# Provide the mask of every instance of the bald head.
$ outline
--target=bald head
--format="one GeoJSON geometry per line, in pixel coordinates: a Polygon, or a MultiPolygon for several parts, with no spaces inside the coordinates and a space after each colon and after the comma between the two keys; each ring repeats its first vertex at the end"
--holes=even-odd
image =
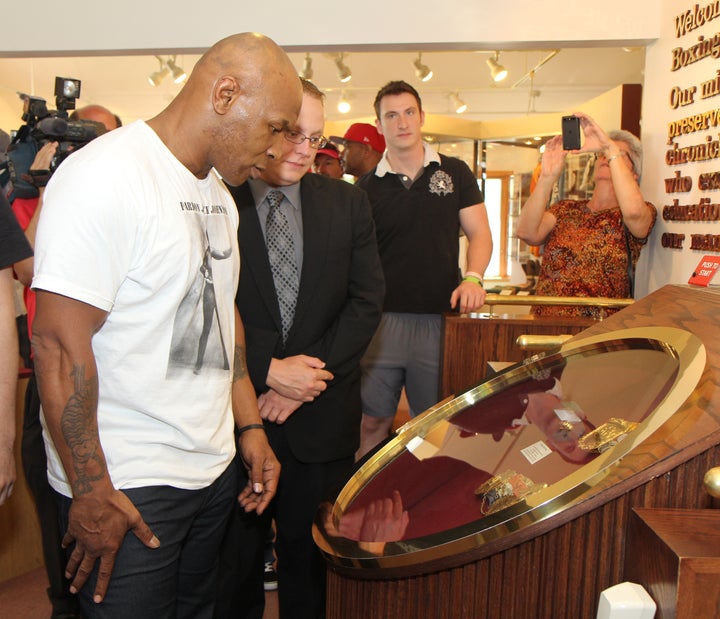
{"type": "Polygon", "coordinates": [[[103,125],[108,132],[119,127],[118,118],[106,108],[99,105],[89,105],[78,109],[73,112],[70,117],[71,120],[87,120],[97,122],[103,125]]]}
{"type": "MultiPolygon", "coordinates": [[[[219,41],[206,51],[196,64],[187,83],[191,85],[194,79],[221,74],[247,74],[257,68],[258,63],[268,68],[275,65],[278,70],[282,70],[284,64],[290,62],[288,57],[278,45],[271,39],[259,33],[242,33],[229,36],[219,41]]],[[[290,64],[293,74],[295,74],[294,67],[290,64]]]]}
{"type": "Polygon", "coordinates": [[[255,33],[243,33],[230,36],[213,45],[199,60],[183,89],[168,107],[149,123],[177,158],[197,176],[202,179],[213,166],[229,184],[237,185],[245,181],[251,173],[259,173],[264,168],[268,158],[279,156],[282,150],[283,130],[295,122],[302,100],[301,84],[293,65],[281,48],[269,38],[255,33]]]}

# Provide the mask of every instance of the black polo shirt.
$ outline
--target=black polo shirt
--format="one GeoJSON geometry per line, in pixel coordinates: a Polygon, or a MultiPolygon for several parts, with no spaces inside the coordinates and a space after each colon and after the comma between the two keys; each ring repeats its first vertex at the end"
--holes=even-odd
{"type": "Polygon", "coordinates": [[[440,154],[440,163],[430,162],[419,177],[408,188],[397,174],[387,173],[380,178],[373,170],[356,183],[368,193],[373,212],[380,256],[386,281],[384,312],[438,314],[450,310],[450,296],[459,282],[459,210],[483,202],[483,197],[473,173],[463,161],[440,154]]]}

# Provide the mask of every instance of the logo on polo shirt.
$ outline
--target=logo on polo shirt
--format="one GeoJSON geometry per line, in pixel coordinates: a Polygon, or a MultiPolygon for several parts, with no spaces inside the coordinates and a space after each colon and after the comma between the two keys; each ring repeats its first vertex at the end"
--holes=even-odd
{"type": "Polygon", "coordinates": [[[444,196],[453,193],[454,189],[452,178],[445,172],[441,170],[437,170],[432,176],[429,183],[429,188],[430,192],[440,196],[444,196]]]}

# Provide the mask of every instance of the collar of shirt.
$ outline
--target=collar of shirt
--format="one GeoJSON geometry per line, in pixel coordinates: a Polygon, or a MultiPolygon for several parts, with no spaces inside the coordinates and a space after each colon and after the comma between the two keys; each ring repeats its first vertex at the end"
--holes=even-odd
{"type": "Polygon", "coordinates": [[[249,179],[249,186],[257,209],[266,201],[267,196],[270,191],[276,190],[281,191],[287,200],[296,211],[300,211],[301,205],[300,182],[291,185],[280,187],[271,187],[264,181],[260,179],[249,179]]]}
{"type": "MultiPolygon", "coordinates": [[[[426,168],[431,163],[436,163],[440,164],[441,162],[439,154],[425,142],[423,142],[424,156],[423,167],[426,168]]],[[[376,176],[381,177],[385,176],[385,174],[390,173],[396,174],[393,170],[387,158],[388,150],[386,149],[381,159],[378,163],[375,174],[376,176]]]]}

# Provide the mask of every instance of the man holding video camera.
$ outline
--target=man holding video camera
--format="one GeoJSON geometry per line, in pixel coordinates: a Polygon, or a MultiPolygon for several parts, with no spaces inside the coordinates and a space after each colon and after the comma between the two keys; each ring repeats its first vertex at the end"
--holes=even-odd
{"type": "Polygon", "coordinates": [[[233,302],[238,279],[237,210],[221,179],[238,186],[279,152],[285,131],[295,120],[301,103],[301,86],[291,61],[273,41],[255,33],[243,33],[221,40],[202,56],[182,90],[160,114],[147,122],[139,121],[98,138],[64,161],[48,184],[37,236],[34,287],[38,295],[33,337],[37,378],[45,421],[49,480],[59,495],[67,527],[64,542],[71,552],[67,570],[73,592],[78,589],[84,617],[141,618],[212,617],[215,597],[215,569],[224,526],[238,495],[234,465],[233,417],[239,427],[239,450],[250,477],[239,498],[246,510],[262,512],[274,495],[280,466],[268,445],[245,364],[243,329],[233,302]],[[204,326],[203,290],[211,276],[215,291],[215,307],[201,364],[197,367],[198,345],[204,326]],[[207,268],[207,255],[213,260],[211,275],[207,268]]]}

